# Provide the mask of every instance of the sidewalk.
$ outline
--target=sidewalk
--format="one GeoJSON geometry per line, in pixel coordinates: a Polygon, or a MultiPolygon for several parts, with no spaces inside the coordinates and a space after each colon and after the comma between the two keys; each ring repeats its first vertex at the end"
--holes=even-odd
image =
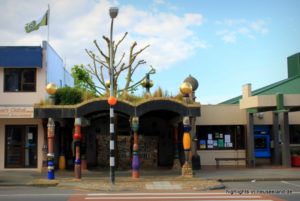
{"type": "Polygon", "coordinates": [[[224,182],[229,181],[249,181],[254,180],[261,181],[265,181],[288,180],[300,180],[300,168],[289,168],[279,167],[271,166],[273,167],[268,166],[268,167],[246,168],[226,168],[212,169],[208,169],[201,171],[201,170],[196,172],[196,177],[198,177],[204,179],[211,179],[224,182]]]}
{"type": "Polygon", "coordinates": [[[213,168],[194,171],[194,178],[187,178],[181,177],[181,172],[172,170],[141,170],[139,179],[131,179],[131,171],[116,171],[116,180],[115,185],[111,185],[109,177],[109,171],[105,170],[97,171],[82,171],[82,179],[75,179],[73,171],[55,171],[56,180],[47,180],[47,172],[43,173],[30,171],[0,171],[0,186],[58,186],[56,187],[71,189],[112,191],[155,190],[194,190],[199,191],[224,188],[221,182],[224,181],[243,181],[262,180],[266,181],[281,180],[300,180],[300,168],[281,168],[270,167],[266,168],[257,168],[253,169],[243,168],[225,168],[215,169],[213,168]]]}

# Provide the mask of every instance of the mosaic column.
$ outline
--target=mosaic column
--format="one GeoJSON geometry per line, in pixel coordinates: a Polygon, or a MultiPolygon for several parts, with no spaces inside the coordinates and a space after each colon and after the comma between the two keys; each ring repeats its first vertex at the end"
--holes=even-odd
{"type": "Polygon", "coordinates": [[[140,174],[139,175],[140,163],[138,151],[138,134],[139,122],[139,118],[137,117],[133,117],[132,119],[131,126],[134,133],[133,151],[132,162],[132,178],[139,178],[140,174]]]}
{"type": "Polygon", "coordinates": [[[48,122],[47,126],[48,130],[47,132],[48,142],[48,152],[47,156],[48,172],[48,179],[51,180],[55,179],[54,168],[54,146],[53,141],[54,143],[55,128],[55,124],[53,118],[48,118],[48,122]]]}
{"type": "Polygon", "coordinates": [[[174,156],[173,165],[173,169],[176,169],[177,170],[181,168],[181,165],[179,159],[179,152],[178,147],[179,149],[178,142],[178,124],[174,124],[173,127],[174,143],[174,156]]]}
{"type": "Polygon", "coordinates": [[[74,163],[75,167],[74,168],[75,178],[80,179],[81,179],[81,166],[80,153],[80,149],[81,131],[81,118],[75,118],[74,127],[75,125],[75,131],[73,136],[75,147],[75,159],[74,163]]]}
{"type": "Polygon", "coordinates": [[[190,120],[188,116],[187,116],[183,118],[183,126],[184,130],[183,139],[183,146],[185,154],[185,162],[183,166],[182,167],[182,176],[191,177],[192,177],[192,173],[193,175],[191,164],[189,154],[190,156],[191,144],[191,140],[190,133],[189,133],[191,130],[190,120]]]}

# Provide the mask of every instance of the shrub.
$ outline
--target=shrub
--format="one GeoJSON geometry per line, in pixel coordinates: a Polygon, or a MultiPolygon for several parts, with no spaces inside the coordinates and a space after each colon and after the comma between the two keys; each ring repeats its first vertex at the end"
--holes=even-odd
{"type": "Polygon", "coordinates": [[[163,97],[163,91],[161,87],[157,87],[159,88],[155,91],[154,90],[153,97],[163,97]]]}
{"type": "Polygon", "coordinates": [[[83,93],[79,89],[68,87],[61,87],[63,88],[59,88],[54,96],[55,104],[60,105],[69,105],[76,104],[82,102],[83,98],[83,93]]]}
{"type": "Polygon", "coordinates": [[[90,91],[86,91],[81,89],[80,92],[81,90],[82,96],[82,101],[86,101],[97,97],[94,93],[90,91]]]}

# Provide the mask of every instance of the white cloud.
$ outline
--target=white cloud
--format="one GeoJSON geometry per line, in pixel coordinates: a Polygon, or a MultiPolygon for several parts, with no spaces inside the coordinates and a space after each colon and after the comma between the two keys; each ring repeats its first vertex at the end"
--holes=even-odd
{"type": "Polygon", "coordinates": [[[154,0],[154,4],[166,4],[166,1],[164,0],[154,0]]]}
{"type": "Polygon", "coordinates": [[[220,30],[216,31],[216,35],[220,36],[222,40],[226,43],[235,43],[239,37],[243,36],[249,39],[253,39],[257,38],[257,36],[268,33],[269,30],[268,30],[266,21],[260,19],[255,21],[250,21],[243,19],[227,19],[220,21],[216,21],[216,25],[222,27],[223,27],[223,30],[220,30]],[[224,31],[224,27],[225,27],[225,31],[224,31]]]}
{"type": "Polygon", "coordinates": [[[223,41],[226,43],[235,43],[236,41],[236,36],[235,32],[229,32],[225,34],[222,36],[223,41]]]}
{"type": "Polygon", "coordinates": [[[266,27],[266,22],[262,20],[258,20],[256,21],[251,23],[250,26],[253,30],[259,33],[264,34],[268,32],[268,29],[266,27]]]}
{"type": "MultiPolygon", "coordinates": [[[[84,50],[86,48],[94,50],[93,40],[97,39],[102,48],[107,48],[102,39],[102,35],[109,36],[110,21],[108,10],[110,6],[118,5],[120,10],[119,14],[114,23],[114,38],[118,39],[127,31],[130,33],[119,50],[128,52],[130,44],[134,41],[138,42],[136,50],[148,44],[152,45],[140,56],[146,60],[148,64],[160,69],[171,67],[175,63],[187,59],[197,48],[207,48],[207,43],[199,38],[193,30],[193,27],[200,26],[203,22],[203,16],[198,13],[186,13],[182,15],[178,15],[171,12],[154,12],[147,10],[138,9],[132,5],[124,4],[120,4],[116,1],[101,0],[97,1],[75,0],[66,0],[62,1],[48,0],[43,0],[39,1],[33,0],[24,1],[12,0],[2,0],[0,9],[1,15],[0,21],[1,29],[0,45],[40,45],[47,37],[47,27],[42,27],[37,31],[27,34],[24,31],[24,25],[28,22],[39,17],[46,11],[48,2],[51,6],[50,25],[50,43],[63,58],[67,58],[67,65],[70,67],[75,64],[86,64],[91,62],[84,50]]],[[[160,0],[156,0],[155,4],[163,4],[167,1],[160,0]]]]}

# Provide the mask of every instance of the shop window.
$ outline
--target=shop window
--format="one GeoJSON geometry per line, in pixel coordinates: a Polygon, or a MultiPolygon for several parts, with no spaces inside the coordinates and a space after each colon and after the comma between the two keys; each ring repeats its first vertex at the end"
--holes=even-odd
{"type": "Polygon", "coordinates": [[[197,126],[197,127],[198,149],[203,150],[210,150],[243,149],[245,148],[244,127],[242,126],[197,126]]]}
{"type": "Polygon", "coordinates": [[[37,126],[19,125],[10,125],[5,127],[5,168],[37,168],[37,126]]]}
{"type": "Polygon", "coordinates": [[[36,91],[36,69],[34,68],[10,68],[4,70],[4,91],[7,92],[32,92],[36,91]]]}
{"type": "Polygon", "coordinates": [[[291,125],[290,128],[290,144],[300,144],[300,125],[291,125]]]}

